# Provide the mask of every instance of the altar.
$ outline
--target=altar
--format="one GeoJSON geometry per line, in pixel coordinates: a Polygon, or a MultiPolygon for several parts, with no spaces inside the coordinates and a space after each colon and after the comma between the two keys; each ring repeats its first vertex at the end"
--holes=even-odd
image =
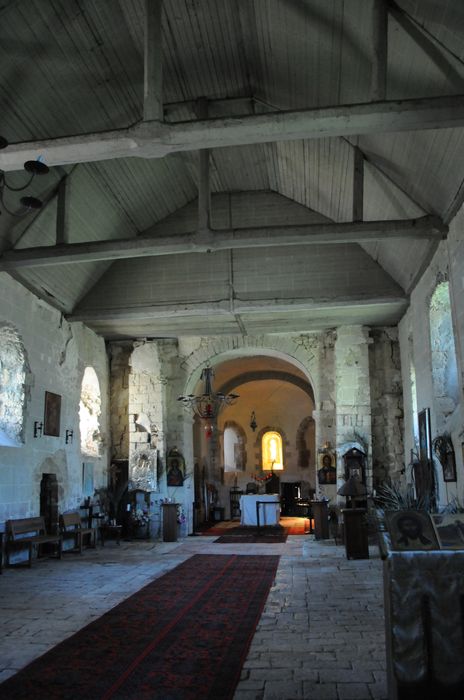
{"type": "Polygon", "coordinates": [[[240,496],[241,525],[257,526],[258,522],[257,513],[259,508],[259,522],[260,526],[275,525],[279,523],[280,515],[280,496],[277,494],[249,494],[240,496]]]}

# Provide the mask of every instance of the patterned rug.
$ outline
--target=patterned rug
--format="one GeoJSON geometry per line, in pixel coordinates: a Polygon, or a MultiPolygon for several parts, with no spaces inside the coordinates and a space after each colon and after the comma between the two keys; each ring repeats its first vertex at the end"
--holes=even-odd
{"type": "Polygon", "coordinates": [[[0,697],[10,700],[134,700],[230,700],[233,696],[248,649],[275,575],[279,556],[196,555],[153,582],[33,662],[0,685],[0,697]]]}

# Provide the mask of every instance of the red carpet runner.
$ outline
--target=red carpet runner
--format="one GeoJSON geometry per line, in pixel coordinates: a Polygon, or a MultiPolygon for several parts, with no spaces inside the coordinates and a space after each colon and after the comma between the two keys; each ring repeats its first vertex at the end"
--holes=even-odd
{"type": "Polygon", "coordinates": [[[274,578],[279,556],[195,555],[123,602],[51,650],[0,685],[0,698],[12,700],[159,700],[224,700],[232,698],[248,648],[274,578]]]}

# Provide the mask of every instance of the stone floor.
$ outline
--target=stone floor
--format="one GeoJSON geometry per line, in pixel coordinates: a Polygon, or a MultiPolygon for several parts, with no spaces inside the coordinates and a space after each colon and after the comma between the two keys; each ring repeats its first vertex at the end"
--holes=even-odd
{"type": "Polygon", "coordinates": [[[0,579],[0,680],[7,678],[23,666],[109,609],[153,579],[162,575],[195,553],[277,554],[281,556],[278,571],[253,641],[233,700],[317,700],[321,699],[346,700],[387,699],[385,672],[385,649],[381,563],[377,549],[372,547],[370,560],[347,561],[343,547],[330,540],[317,542],[310,536],[289,536],[286,543],[259,545],[215,544],[212,537],[189,537],[174,543],[139,541],[115,543],[110,541],[104,548],[88,549],[82,555],[66,554],[62,561],[46,559],[35,562],[30,570],[22,567],[6,569],[0,579]]]}

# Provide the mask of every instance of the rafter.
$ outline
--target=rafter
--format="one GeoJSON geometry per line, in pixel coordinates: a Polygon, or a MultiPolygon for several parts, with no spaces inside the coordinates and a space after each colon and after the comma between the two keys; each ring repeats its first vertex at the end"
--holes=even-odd
{"type": "Polygon", "coordinates": [[[144,120],[163,120],[162,84],[162,77],[163,73],[162,68],[162,18],[163,0],[145,0],[145,19],[144,54],[144,120]]]}
{"type": "Polygon", "coordinates": [[[463,90],[464,81],[453,61],[449,59],[447,53],[455,59],[456,57],[443,46],[438,47],[436,39],[431,37],[430,33],[422,27],[402,8],[393,0],[388,0],[388,11],[416,44],[429,58],[448,81],[459,91],[463,90]]]}
{"type": "Polygon", "coordinates": [[[34,267],[163,255],[195,253],[251,248],[290,246],[325,245],[368,242],[386,239],[411,238],[442,240],[446,235],[447,229],[437,217],[425,216],[419,219],[405,220],[357,222],[237,228],[221,230],[212,230],[205,240],[203,231],[163,236],[140,236],[135,238],[40,247],[7,251],[0,258],[0,272],[24,267],[34,267]]]}
{"type": "Polygon", "coordinates": [[[61,164],[96,161],[124,157],[160,158],[170,153],[211,148],[310,138],[319,138],[346,135],[459,127],[464,125],[464,95],[377,102],[224,118],[219,118],[169,124],[156,121],[143,122],[125,129],[65,137],[35,142],[20,143],[11,145],[0,153],[0,168],[5,171],[21,170],[25,160],[41,157],[50,166],[61,164]]]}
{"type": "Polygon", "coordinates": [[[388,15],[387,11],[386,0],[371,0],[372,6],[371,10],[372,14],[372,59],[371,82],[371,96],[373,100],[384,100],[386,97],[387,73],[388,33],[388,15]]]}

